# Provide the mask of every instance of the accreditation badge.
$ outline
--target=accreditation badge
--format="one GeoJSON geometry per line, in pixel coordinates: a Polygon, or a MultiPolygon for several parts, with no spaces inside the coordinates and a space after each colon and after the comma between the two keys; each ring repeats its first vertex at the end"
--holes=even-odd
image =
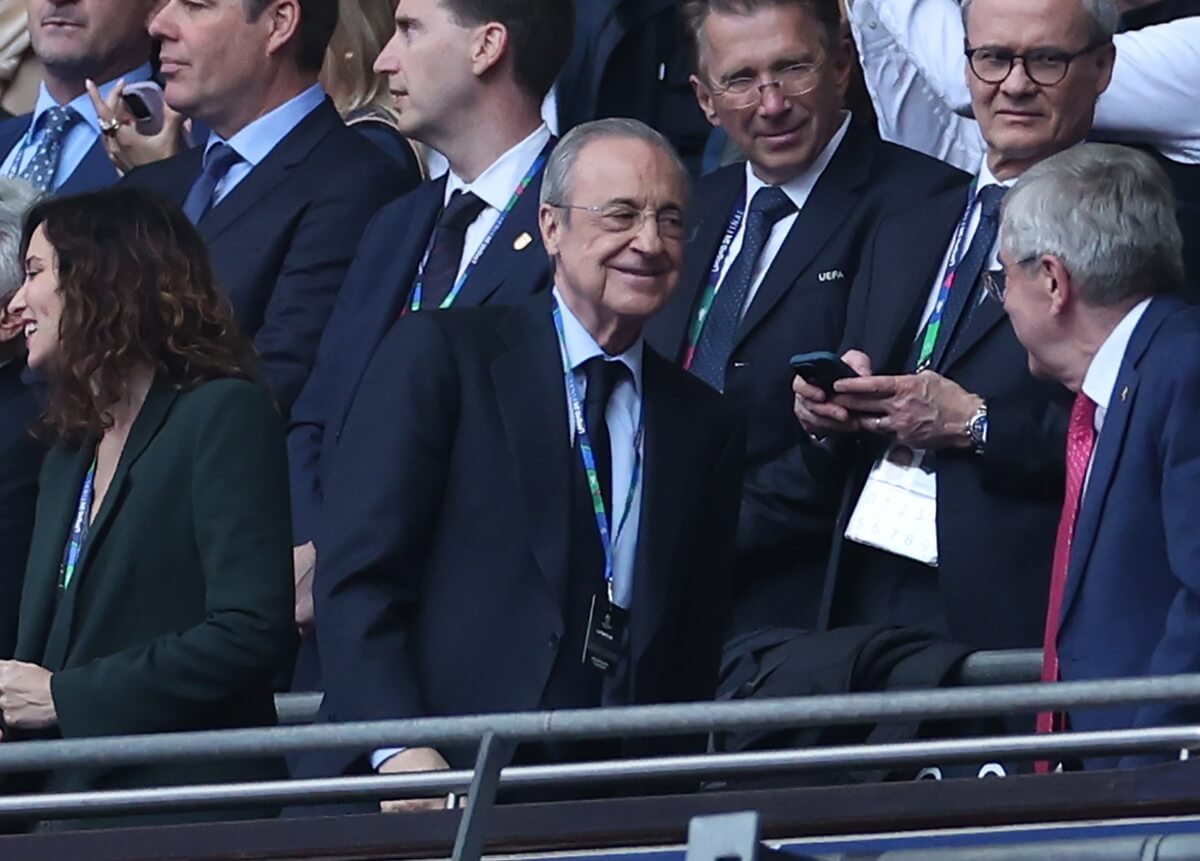
{"type": "Polygon", "coordinates": [[[935,567],[938,563],[936,523],[936,474],[933,468],[933,453],[894,444],[873,466],[844,533],[847,539],[935,567]]]}

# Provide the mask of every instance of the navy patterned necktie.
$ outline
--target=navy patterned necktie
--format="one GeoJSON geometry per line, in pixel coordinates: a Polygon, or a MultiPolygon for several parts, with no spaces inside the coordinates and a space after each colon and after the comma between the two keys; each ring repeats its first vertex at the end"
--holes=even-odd
{"type": "Polygon", "coordinates": [[[80,115],[70,107],[54,106],[44,112],[41,117],[42,134],[29,160],[18,175],[43,191],[51,190],[58,165],[63,142],[66,135],[75,122],[81,119],[80,115]]]}
{"type": "Polygon", "coordinates": [[[217,186],[232,167],[243,159],[230,145],[223,143],[217,143],[207,150],[204,156],[203,170],[192,186],[183,205],[183,211],[194,224],[198,224],[203,217],[211,208],[217,186]]]}
{"type": "Polygon", "coordinates": [[[756,192],[749,206],[741,249],[726,274],[709,309],[690,369],[692,373],[719,391],[724,391],[726,369],[733,349],[737,330],[758,262],[771,231],[776,223],[797,210],[794,203],[779,187],[766,186],[756,192]]]}
{"type": "Polygon", "coordinates": [[[434,229],[433,241],[422,276],[422,309],[437,309],[453,289],[461,265],[467,228],[476,220],[487,204],[474,193],[456,190],[443,210],[434,229]]]}

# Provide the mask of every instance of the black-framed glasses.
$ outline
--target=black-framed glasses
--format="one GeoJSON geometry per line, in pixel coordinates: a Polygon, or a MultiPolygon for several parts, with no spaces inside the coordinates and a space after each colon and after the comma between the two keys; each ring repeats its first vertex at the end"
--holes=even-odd
{"type": "Polygon", "coordinates": [[[648,209],[644,210],[627,204],[614,203],[597,206],[589,206],[549,203],[554,208],[588,212],[596,217],[597,222],[604,231],[616,234],[632,233],[641,229],[647,216],[655,219],[660,236],[672,240],[685,240],[687,232],[683,212],[673,207],[658,210],[648,209]]]}
{"type": "Polygon", "coordinates": [[[983,285],[988,296],[998,302],[1002,304],[1005,298],[1007,282],[1007,272],[1009,268],[1025,265],[1038,259],[1039,255],[1033,255],[1011,264],[1001,263],[1002,268],[998,270],[988,270],[983,273],[983,285]]]}
{"type": "Polygon", "coordinates": [[[1095,41],[1078,51],[1069,52],[1053,48],[1039,48],[1021,54],[999,47],[966,47],[964,52],[973,73],[979,80],[992,85],[1003,83],[1010,75],[1016,62],[1021,60],[1027,77],[1041,86],[1055,86],[1065,78],[1073,61],[1080,57],[1093,52],[1108,43],[1104,41],[1095,41]]]}
{"type": "Polygon", "coordinates": [[[774,78],[765,82],[759,82],[758,78],[750,75],[736,75],[722,82],[711,82],[710,87],[714,95],[723,100],[733,109],[745,109],[756,105],[760,102],[764,89],[777,85],[783,97],[793,97],[807,94],[817,87],[820,80],[820,71],[824,63],[824,59],[815,62],[795,63],[777,71],[774,78]]]}

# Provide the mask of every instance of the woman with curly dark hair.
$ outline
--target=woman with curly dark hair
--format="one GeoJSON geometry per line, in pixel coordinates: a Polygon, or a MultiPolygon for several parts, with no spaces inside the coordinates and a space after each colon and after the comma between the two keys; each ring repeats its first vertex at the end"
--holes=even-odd
{"type": "MultiPolygon", "coordinates": [[[[283,425],[265,390],[252,381],[252,355],[216,285],[203,240],[182,212],[143,191],[119,188],[43,202],[31,210],[23,234],[26,280],[9,305],[24,327],[29,365],[48,383],[48,406],[42,423],[53,447],[45,461],[20,613],[16,660],[0,662],[0,700],[5,742],[22,737],[79,737],[273,724],[272,679],[290,658],[294,643],[291,548],[283,425]]],[[[216,760],[51,774],[44,787],[58,791],[272,778],[284,774],[278,761],[216,760]]]]}

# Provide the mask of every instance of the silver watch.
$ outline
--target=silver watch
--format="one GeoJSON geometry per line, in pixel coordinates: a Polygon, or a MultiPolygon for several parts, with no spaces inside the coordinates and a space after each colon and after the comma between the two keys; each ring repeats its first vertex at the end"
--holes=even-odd
{"type": "Polygon", "coordinates": [[[965,429],[974,450],[978,454],[982,453],[987,442],[988,428],[988,408],[985,400],[966,422],[965,429]]]}

